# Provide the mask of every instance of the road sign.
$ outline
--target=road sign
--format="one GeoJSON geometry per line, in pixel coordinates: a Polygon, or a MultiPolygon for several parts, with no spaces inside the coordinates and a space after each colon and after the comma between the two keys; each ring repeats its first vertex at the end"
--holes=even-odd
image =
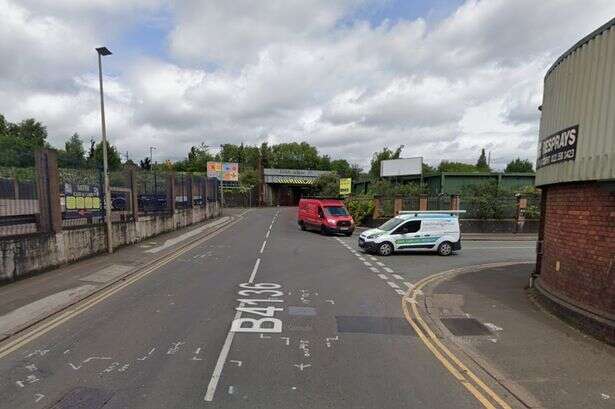
{"type": "Polygon", "coordinates": [[[352,179],[350,178],[341,178],[340,181],[340,195],[350,195],[351,193],[352,179]]]}

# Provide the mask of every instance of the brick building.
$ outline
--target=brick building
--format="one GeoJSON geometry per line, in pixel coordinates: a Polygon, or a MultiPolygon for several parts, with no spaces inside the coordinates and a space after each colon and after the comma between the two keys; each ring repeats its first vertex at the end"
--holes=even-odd
{"type": "Polygon", "coordinates": [[[562,315],[603,338],[615,343],[615,18],[577,43],[554,63],[545,76],[537,164],[536,185],[543,190],[542,219],[540,229],[536,287],[549,305],[562,315]]]}

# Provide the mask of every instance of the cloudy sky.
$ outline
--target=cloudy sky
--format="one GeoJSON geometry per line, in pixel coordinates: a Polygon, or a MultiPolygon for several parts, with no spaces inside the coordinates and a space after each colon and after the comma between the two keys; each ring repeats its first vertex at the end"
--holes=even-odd
{"type": "Polygon", "coordinates": [[[0,111],[12,122],[32,116],[47,125],[52,145],[61,146],[74,131],[86,138],[100,138],[96,46],[107,45],[115,54],[104,59],[106,101],[109,139],[134,160],[144,158],[150,146],[156,146],[155,160],[181,159],[193,144],[205,144],[307,141],[334,158],[343,158],[365,166],[374,150],[404,144],[403,156],[423,156],[430,164],[445,159],[475,162],[481,146],[492,152],[492,165],[499,169],[515,156],[534,160],[543,77],[550,64],[577,40],[615,16],[615,0],[260,0],[0,0],[0,111]]]}

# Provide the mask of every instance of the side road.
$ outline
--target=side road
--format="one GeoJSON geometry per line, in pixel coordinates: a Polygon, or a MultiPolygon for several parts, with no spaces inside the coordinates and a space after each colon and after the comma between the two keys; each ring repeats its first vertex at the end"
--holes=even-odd
{"type": "Polygon", "coordinates": [[[482,269],[466,269],[443,275],[423,288],[425,301],[419,303],[421,312],[428,324],[450,349],[456,351],[471,365],[478,367],[514,395],[529,408],[576,408],[580,407],[603,408],[615,408],[615,348],[597,341],[583,334],[542,309],[534,299],[534,293],[526,289],[528,275],[534,266],[530,264],[514,264],[482,269]]]}
{"type": "Polygon", "coordinates": [[[173,253],[178,249],[192,242],[217,231],[240,220],[247,211],[239,209],[228,209],[222,217],[194,225],[187,228],[160,235],[134,245],[119,248],[112,254],[103,254],[20,280],[0,286],[0,341],[71,305],[116,282],[136,272],[155,261],[173,253]]]}

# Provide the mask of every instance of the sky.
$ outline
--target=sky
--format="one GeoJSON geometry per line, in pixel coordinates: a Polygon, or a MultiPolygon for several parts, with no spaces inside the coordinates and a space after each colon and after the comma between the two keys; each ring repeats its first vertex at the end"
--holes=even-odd
{"type": "Polygon", "coordinates": [[[182,159],[194,144],[306,142],[317,146],[320,152],[367,167],[373,151],[404,145],[402,157],[422,156],[427,163],[436,164],[443,159],[475,163],[482,147],[491,153],[492,168],[503,169],[509,160],[518,157],[535,161],[543,77],[550,65],[575,42],[615,16],[615,1],[609,0],[404,0],[11,0],[0,0],[0,113],[14,123],[31,116],[47,125],[50,143],[59,148],[76,131],[86,140],[100,140],[100,114],[96,47],[106,45],[114,54],[103,59],[107,127],[109,140],[136,162],[149,154],[149,146],[155,146],[154,161],[182,159]]]}

